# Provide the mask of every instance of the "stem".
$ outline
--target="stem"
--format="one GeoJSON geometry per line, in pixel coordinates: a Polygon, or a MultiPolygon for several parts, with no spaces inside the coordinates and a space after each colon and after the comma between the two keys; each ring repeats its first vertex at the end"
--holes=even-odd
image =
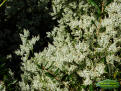
{"type": "Polygon", "coordinates": [[[69,88],[65,83],[64,81],[61,82],[60,78],[57,77],[53,72],[48,70],[43,66],[42,65],[42,70],[43,70],[49,73],[54,76],[55,79],[60,82],[64,85],[65,85],[65,87],[69,88]]]}
{"type": "Polygon", "coordinates": [[[109,75],[109,79],[111,76],[111,68],[109,63],[108,64],[109,75]]]}

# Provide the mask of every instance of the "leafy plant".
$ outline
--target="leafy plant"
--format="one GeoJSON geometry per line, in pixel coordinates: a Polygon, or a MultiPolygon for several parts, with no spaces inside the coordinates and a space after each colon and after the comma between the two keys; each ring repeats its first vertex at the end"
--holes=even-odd
{"type": "Polygon", "coordinates": [[[106,6],[107,6],[112,2],[114,1],[112,0],[87,0],[89,4],[95,8],[98,15],[97,14],[98,18],[102,16],[101,15],[104,13],[106,6]]]}
{"type": "MultiPolygon", "coordinates": [[[[7,62],[8,60],[5,57],[0,57],[0,86],[1,88],[0,89],[2,89],[3,86],[3,89],[7,90],[7,91],[12,91],[15,90],[15,88],[12,88],[13,85],[16,87],[15,83],[16,84],[17,80],[14,78],[14,75],[13,72],[9,69],[9,67],[8,67],[7,62]]],[[[4,91],[4,90],[1,90],[1,91],[4,91]]],[[[17,88],[16,88],[17,89],[17,88]]]]}
{"type": "MultiPolygon", "coordinates": [[[[95,17],[95,12],[93,12],[89,11],[90,7],[89,3],[84,0],[78,0],[78,4],[73,0],[70,3],[66,0],[52,0],[53,13],[52,11],[51,16],[58,19],[58,26],[54,27],[52,32],[47,33],[48,37],[53,39],[53,40],[52,44],[48,43],[48,47],[46,48],[42,51],[37,53],[33,52],[33,56],[30,55],[30,53],[33,49],[34,44],[39,40],[39,37],[33,37],[32,39],[28,38],[29,36],[29,32],[25,30],[24,29],[24,34],[20,34],[21,40],[22,40],[22,44],[20,45],[20,49],[16,51],[17,55],[21,56],[22,64],[21,68],[23,72],[22,76],[21,74],[22,79],[19,84],[21,88],[22,91],[32,91],[34,90],[41,91],[41,90],[48,91],[92,91],[96,89],[96,85],[95,87],[96,82],[101,80],[102,79],[112,79],[115,72],[115,71],[119,72],[121,63],[120,62],[120,55],[119,51],[120,47],[115,45],[120,41],[121,41],[120,36],[116,37],[117,34],[121,27],[120,28],[121,21],[119,21],[120,19],[120,15],[121,7],[121,2],[117,0],[109,4],[109,6],[105,8],[105,9],[110,16],[110,17],[101,18],[102,22],[98,21],[96,15],[95,17]],[[98,30],[103,30],[102,28],[104,28],[103,32],[98,31],[98,36],[96,33],[97,28],[100,24],[100,29],[98,30]],[[55,16],[59,14],[60,14],[61,12],[61,16],[59,19],[55,16]],[[119,30],[115,30],[115,26],[119,26],[119,30]],[[81,11],[86,11],[82,14],[81,11]],[[117,13],[114,13],[114,9],[115,11],[117,13]],[[78,9],[78,11],[75,10],[78,9]],[[90,12],[91,14],[88,13],[90,12]]],[[[115,81],[110,80],[106,80],[101,83],[98,83],[97,86],[101,86],[104,88],[111,88],[112,83],[111,85],[110,82],[111,82],[117,87],[119,86],[117,82],[115,81]]],[[[94,1],[92,6],[97,9],[98,6],[102,15],[101,7],[102,9],[101,0],[99,2],[96,0],[94,5],[94,1]]],[[[116,76],[116,80],[118,75],[116,76]]]]}

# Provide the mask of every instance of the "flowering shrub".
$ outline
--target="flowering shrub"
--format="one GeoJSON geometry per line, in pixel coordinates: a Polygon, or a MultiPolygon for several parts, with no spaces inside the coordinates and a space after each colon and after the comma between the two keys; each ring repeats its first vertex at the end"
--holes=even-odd
{"type": "MultiPolygon", "coordinates": [[[[58,19],[58,21],[59,25],[54,28],[52,32],[47,33],[49,38],[53,38],[53,44],[48,44],[48,47],[43,50],[42,52],[36,53],[32,52],[33,48],[33,46],[38,39],[39,41],[39,37],[33,37],[32,40],[28,40],[29,32],[25,30],[24,32],[25,33],[20,35],[20,36],[22,40],[22,45],[20,45],[20,50],[16,51],[16,54],[20,55],[22,60],[23,60],[22,65],[22,71],[24,72],[21,77],[22,77],[22,81],[20,82],[20,86],[22,91],[86,91],[96,89],[96,85],[95,87],[96,82],[107,78],[112,79],[114,79],[113,75],[114,75],[115,72],[120,72],[121,60],[121,1],[119,0],[115,0],[106,6],[104,10],[101,11],[101,17],[100,15],[97,19],[96,11],[95,7],[94,7],[86,1],[82,0],[76,0],[78,1],[72,0],[71,1],[65,0],[52,0],[53,11],[51,14],[53,17],[53,19],[58,19]],[[29,57],[31,51],[34,55],[34,57],[29,57]]],[[[115,79],[120,80],[117,78],[115,78],[115,79]]],[[[99,7],[103,7],[103,5],[99,7]]]]}

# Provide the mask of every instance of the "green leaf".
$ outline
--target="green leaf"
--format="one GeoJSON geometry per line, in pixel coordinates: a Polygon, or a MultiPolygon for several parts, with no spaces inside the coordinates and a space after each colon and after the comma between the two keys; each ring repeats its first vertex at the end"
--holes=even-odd
{"type": "Polygon", "coordinates": [[[97,9],[97,12],[99,16],[101,13],[101,9],[99,7],[96,3],[96,2],[93,1],[95,0],[87,0],[88,2],[89,3],[97,9]]]}
{"type": "Polygon", "coordinates": [[[57,75],[59,71],[59,67],[54,73],[56,75],[57,75]]]}
{"type": "Polygon", "coordinates": [[[104,63],[106,62],[106,58],[104,57],[99,60],[104,63]]]}
{"type": "Polygon", "coordinates": [[[83,85],[80,87],[86,89],[86,87],[87,86],[83,85]]]}
{"type": "Polygon", "coordinates": [[[51,64],[47,69],[49,69],[53,66],[54,62],[53,60],[51,64]]]}
{"type": "Polygon", "coordinates": [[[55,76],[48,72],[47,72],[44,74],[52,79],[55,77],[55,76]]]}
{"type": "Polygon", "coordinates": [[[48,63],[47,61],[44,65],[44,67],[46,67],[48,63]]]}
{"type": "Polygon", "coordinates": [[[105,0],[104,6],[104,10],[106,7],[107,6],[112,2],[115,0],[105,0]]]}
{"type": "Polygon", "coordinates": [[[37,67],[40,69],[42,69],[42,63],[41,65],[37,64],[37,67]]]}
{"type": "Polygon", "coordinates": [[[14,81],[8,84],[8,86],[9,86],[16,83],[17,81],[18,80],[14,80],[14,81]]]}
{"type": "Polygon", "coordinates": [[[115,0],[105,0],[107,1],[105,6],[109,5],[110,3],[114,1],[115,0]]]}
{"type": "Polygon", "coordinates": [[[89,84],[89,91],[94,91],[92,83],[90,86],[89,84]]]}
{"type": "Polygon", "coordinates": [[[1,64],[0,65],[0,69],[5,67],[5,63],[1,64]]]}

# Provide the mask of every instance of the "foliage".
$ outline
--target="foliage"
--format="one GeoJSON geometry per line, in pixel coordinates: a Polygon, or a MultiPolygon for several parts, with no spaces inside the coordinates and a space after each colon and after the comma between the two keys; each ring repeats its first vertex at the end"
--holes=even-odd
{"type": "Polygon", "coordinates": [[[99,18],[101,15],[101,13],[102,15],[105,10],[106,6],[107,6],[114,0],[87,0],[89,4],[90,3],[94,8],[95,6],[95,8],[97,12],[99,18]]]}
{"type": "MultiPolygon", "coordinates": [[[[4,5],[0,7],[0,31],[0,45],[1,55],[7,55],[13,53],[13,51],[17,49],[18,48],[18,44],[20,44],[19,32],[20,34],[23,30],[24,29],[28,29],[30,32],[31,36],[33,35],[37,35],[39,34],[41,38],[41,43],[37,44],[42,46],[40,47],[42,48],[38,49],[36,47],[35,51],[42,51],[45,46],[47,46],[47,42],[50,40],[46,37],[46,32],[51,30],[53,26],[56,22],[52,20],[50,15],[49,14],[50,10],[51,12],[51,8],[50,1],[48,0],[30,0],[7,0],[7,1],[4,5]],[[7,46],[10,45],[12,46],[7,46]],[[19,3],[17,2],[19,1],[19,3]]],[[[1,0],[2,3],[3,0],[1,0]]]]}
{"type": "Polygon", "coordinates": [[[95,9],[91,8],[90,4],[86,1],[82,0],[76,0],[78,1],[72,0],[71,1],[65,0],[52,0],[52,5],[53,11],[51,14],[53,17],[53,19],[58,19],[58,26],[55,26],[52,32],[48,32],[48,37],[53,39],[53,44],[49,43],[47,48],[45,48],[42,52],[36,53],[32,53],[35,55],[33,57],[29,56],[30,51],[32,51],[33,47],[33,45],[38,39],[38,37],[32,39],[32,40],[28,40],[28,33],[26,30],[22,36],[21,34],[22,44],[19,49],[16,53],[21,56],[22,61],[23,59],[22,66],[22,71],[24,72],[21,77],[22,77],[22,81],[20,82],[20,86],[22,91],[58,91],[92,91],[96,89],[96,83],[99,81],[106,79],[115,79],[119,81],[120,81],[119,78],[113,78],[115,73],[116,72],[120,72],[121,61],[120,56],[121,58],[120,54],[121,44],[120,46],[121,38],[121,32],[120,34],[121,26],[121,19],[120,15],[121,9],[121,4],[120,0],[115,0],[106,5],[105,8],[107,15],[101,16],[101,21],[99,21],[95,15],[95,9]],[[30,42],[32,41],[33,39],[34,43],[30,42]],[[28,47],[32,46],[31,48],[28,47]]]}
{"type": "MultiPolygon", "coordinates": [[[[111,81],[117,80],[117,83],[121,81],[121,69],[120,71],[121,63],[121,4],[121,0],[8,0],[7,4],[0,6],[0,47],[0,78],[0,87],[1,85],[3,90],[12,91],[94,91],[97,89],[96,85],[103,87],[100,83],[105,83],[109,85],[111,81]],[[21,75],[21,79],[16,78],[16,74],[21,75]],[[7,54],[12,54],[11,58],[7,58],[7,54]],[[21,68],[22,72],[20,72],[19,65],[21,68]],[[20,40],[18,34],[18,33],[20,33],[20,40]],[[15,61],[13,59],[15,55],[15,61]],[[110,79],[107,81],[104,79],[110,79]],[[19,43],[20,45],[18,49],[19,43]]],[[[120,86],[118,90],[121,88],[120,86]]]]}
{"type": "Polygon", "coordinates": [[[22,87],[21,90],[22,91],[31,91],[29,90],[33,87],[29,87],[28,83],[27,85],[25,85],[27,80],[31,79],[30,78],[28,72],[32,72],[32,70],[34,74],[34,70],[36,69],[34,69],[36,65],[34,65],[31,61],[27,61],[29,60],[30,52],[34,53],[32,52],[33,50],[33,46],[36,42],[37,41],[39,40],[39,36],[37,37],[35,37],[30,40],[28,40],[29,34],[30,36],[29,31],[25,30],[24,29],[24,34],[20,34],[20,35],[22,41],[22,45],[20,45],[20,50],[18,50],[17,49],[16,54],[21,56],[21,60],[23,61],[22,66],[22,71],[25,73],[22,74],[22,78],[23,84],[20,83],[20,87],[22,87]],[[28,71],[29,68],[30,71],[28,71]],[[23,86],[24,84],[25,86],[26,87],[23,86]],[[28,68],[27,66],[28,64],[28,68]]]}
{"type": "MultiPolygon", "coordinates": [[[[0,91],[7,91],[5,90],[10,91],[16,90],[13,88],[13,83],[14,84],[17,82],[15,78],[14,79],[14,75],[11,70],[11,68],[10,70],[7,64],[7,60],[8,61],[5,57],[0,57],[0,91]]],[[[15,84],[14,86],[17,87],[15,84]]],[[[10,59],[10,58],[9,57],[9,59],[10,59]]],[[[17,89],[17,88],[16,87],[16,89],[17,89]]]]}
{"type": "MultiPolygon", "coordinates": [[[[50,15],[49,14],[49,13],[51,10],[50,0],[0,0],[0,57],[2,57],[6,59],[3,63],[2,61],[0,65],[2,65],[1,71],[5,72],[7,74],[1,73],[0,74],[0,79],[5,85],[7,91],[18,91],[18,88],[17,90],[16,86],[21,79],[20,77],[21,73],[21,68],[20,70],[21,63],[20,65],[21,61],[20,57],[15,55],[14,51],[18,49],[21,42],[19,37],[19,33],[22,33],[24,28],[27,29],[29,29],[30,35],[30,37],[34,35],[38,35],[39,34],[41,38],[34,48],[34,52],[37,51],[37,52],[42,51],[45,46],[47,46],[47,42],[50,42],[48,38],[46,37],[46,33],[47,31],[51,31],[51,29],[53,26],[55,22],[55,21],[52,20],[50,15]],[[6,58],[10,53],[12,57],[11,59],[7,59],[6,58]],[[11,85],[8,83],[12,83],[13,80],[17,80],[17,82],[11,85]],[[11,71],[14,75],[9,74],[8,72],[10,69],[11,71]],[[4,76],[6,76],[5,80],[4,77],[4,76]],[[7,75],[8,73],[9,75],[9,76],[7,75]],[[2,69],[4,68],[5,70],[2,69]],[[12,88],[10,87],[13,86],[12,88]],[[12,77],[13,76],[15,77],[12,77]]],[[[1,62],[1,58],[0,60],[1,62]]]]}

